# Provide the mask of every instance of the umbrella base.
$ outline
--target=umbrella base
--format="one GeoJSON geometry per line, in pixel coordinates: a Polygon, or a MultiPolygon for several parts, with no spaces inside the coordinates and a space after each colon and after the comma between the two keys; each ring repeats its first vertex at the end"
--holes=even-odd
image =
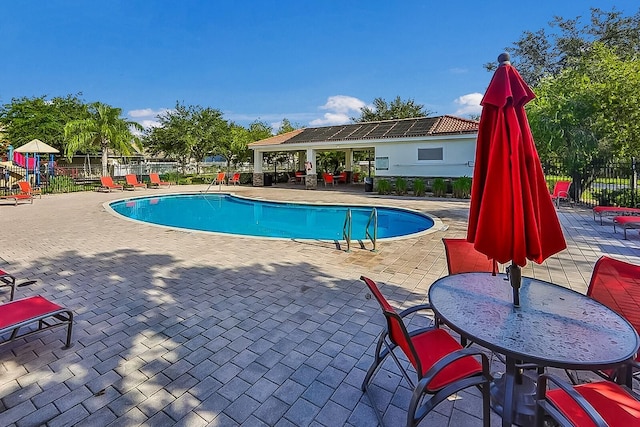
{"type": "MultiPolygon", "coordinates": [[[[514,393],[514,403],[512,411],[512,422],[517,425],[524,426],[534,425],[535,414],[536,382],[531,378],[525,375],[518,374],[518,379],[522,381],[516,381],[514,393]]],[[[491,403],[492,409],[501,416],[503,416],[504,407],[503,406],[505,395],[505,374],[495,379],[490,385],[491,403]]]]}

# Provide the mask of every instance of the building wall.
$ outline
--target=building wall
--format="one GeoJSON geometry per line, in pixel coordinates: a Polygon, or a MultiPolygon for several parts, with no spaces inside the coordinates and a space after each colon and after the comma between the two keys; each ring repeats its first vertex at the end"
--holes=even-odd
{"type": "Polygon", "coordinates": [[[410,177],[453,177],[472,176],[475,157],[476,135],[461,138],[397,143],[378,143],[375,148],[375,175],[381,177],[395,177],[399,176],[410,177]],[[438,149],[442,148],[442,160],[418,160],[418,149],[438,149]]]}

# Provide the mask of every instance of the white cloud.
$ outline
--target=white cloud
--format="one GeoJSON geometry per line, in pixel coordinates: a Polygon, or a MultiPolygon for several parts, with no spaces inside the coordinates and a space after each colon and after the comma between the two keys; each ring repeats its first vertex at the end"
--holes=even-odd
{"type": "Polygon", "coordinates": [[[315,119],[310,122],[310,125],[315,126],[340,125],[348,123],[350,120],[350,116],[345,113],[325,113],[322,118],[315,119]]]}
{"type": "Polygon", "coordinates": [[[456,116],[475,115],[480,114],[482,110],[480,103],[484,94],[478,93],[471,93],[461,96],[453,101],[459,106],[455,113],[456,116]]]}
{"type": "Polygon", "coordinates": [[[150,108],[144,108],[146,109],[142,109],[132,110],[127,113],[130,117],[134,118],[147,117],[154,117],[161,114],[165,113],[171,109],[162,108],[157,110],[154,110],[150,108]]]}
{"type": "Polygon", "coordinates": [[[357,112],[366,105],[364,102],[357,98],[349,96],[341,95],[337,95],[333,96],[330,96],[325,104],[319,108],[321,109],[334,111],[336,113],[348,114],[351,111],[355,111],[357,112]]]}
{"type": "Polygon", "coordinates": [[[366,103],[359,99],[354,97],[342,95],[329,96],[325,105],[318,107],[323,110],[329,110],[328,112],[323,114],[322,118],[318,118],[309,122],[310,125],[317,126],[338,125],[348,123],[350,122],[350,117],[358,115],[361,109],[366,106],[366,103]]]}
{"type": "Polygon", "coordinates": [[[155,120],[151,120],[147,119],[148,120],[143,120],[139,122],[144,128],[160,127],[160,122],[155,120]]]}

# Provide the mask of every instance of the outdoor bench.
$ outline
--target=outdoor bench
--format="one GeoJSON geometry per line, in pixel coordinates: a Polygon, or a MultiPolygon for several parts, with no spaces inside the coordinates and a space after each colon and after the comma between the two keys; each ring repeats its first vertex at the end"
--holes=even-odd
{"type": "Polygon", "coordinates": [[[62,307],[52,302],[41,296],[33,296],[0,304],[0,345],[6,344],[19,338],[25,337],[38,332],[63,326],[67,326],[67,335],[64,349],[71,347],[71,340],[73,321],[73,313],[69,310],[62,307]],[[23,329],[22,333],[19,332],[23,329]]]}
{"type": "Polygon", "coordinates": [[[602,226],[602,219],[603,215],[623,216],[628,215],[640,215],[640,209],[638,208],[625,207],[603,206],[596,206],[593,208],[594,222],[596,219],[596,214],[598,214],[600,218],[600,223],[602,226]]]}
{"type": "Polygon", "coordinates": [[[616,225],[620,226],[624,231],[624,239],[627,240],[627,234],[626,232],[628,228],[635,229],[640,227],[640,217],[636,216],[617,216],[613,218],[614,226],[614,232],[616,232],[616,225]]]}

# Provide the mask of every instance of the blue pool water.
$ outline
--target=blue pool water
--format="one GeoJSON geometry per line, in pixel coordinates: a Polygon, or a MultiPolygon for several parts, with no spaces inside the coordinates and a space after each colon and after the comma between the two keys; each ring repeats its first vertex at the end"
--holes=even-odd
{"type": "MultiPolygon", "coordinates": [[[[342,234],[347,208],[351,208],[352,216],[352,239],[365,239],[365,229],[373,207],[330,205],[317,205],[273,202],[247,199],[221,194],[190,194],[139,198],[113,202],[109,206],[119,214],[132,219],[155,224],[186,229],[266,237],[332,240],[342,240],[342,234]]],[[[402,209],[383,207],[377,207],[378,217],[378,238],[398,237],[425,231],[434,225],[433,220],[425,215],[402,209]]],[[[370,227],[370,234],[374,230],[370,227]]]]}

